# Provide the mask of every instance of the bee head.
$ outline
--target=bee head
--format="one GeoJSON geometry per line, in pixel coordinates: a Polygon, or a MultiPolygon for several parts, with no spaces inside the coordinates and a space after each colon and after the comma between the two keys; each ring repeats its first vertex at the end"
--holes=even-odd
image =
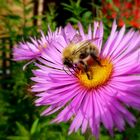
{"type": "Polygon", "coordinates": [[[70,68],[72,68],[73,67],[73,63],[71,59],[66,58],[63,60],[63,64],[70,68]]]}

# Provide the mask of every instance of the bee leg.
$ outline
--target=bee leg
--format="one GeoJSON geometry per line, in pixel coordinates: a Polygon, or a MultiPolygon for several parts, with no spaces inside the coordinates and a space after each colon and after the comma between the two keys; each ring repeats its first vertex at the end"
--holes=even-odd
{"type": "Polygon", "coordinates": [[[99,66],[103,66],[99,60],[98,61],[98,57],[97,59],[94,60],[98,63],[99,66]]]}
{"type": "Polygon", "coordinates": [[[89,71],[89,68],[87,64],[82,61],[79,62],[83,65],[84,69],[84,71],[86,74],[89,80],[91,80],[93,78],[92,75],[91,71],[89,71]]]}
{"type": "Polygon", "coordinates": [[[80,71],[80,69],[78,65],[75,65],[74,67],[75,71],[80,71]]]}
{"type": "Polygon", "coordinates": [[[99,60],[98,57],[91,53],[92,54],[90,54],[93,59],[97,62],[99,66],[103,66],[99,60]]]}
{"type": "Polygon", "coordinates": [[[89,80],[92,80],[93,79],[92,74],[90,71],[87,71],[86,74],[89,80]]]}

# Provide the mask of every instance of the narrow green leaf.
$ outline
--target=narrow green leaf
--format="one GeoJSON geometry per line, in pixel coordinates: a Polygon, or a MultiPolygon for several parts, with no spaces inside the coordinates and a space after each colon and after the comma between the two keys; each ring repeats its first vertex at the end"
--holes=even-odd
{"type": "Polygon", "coordinates": [[[17,125],[19,129],[21,135],[24,136],[29,136],[29,133],[27,129],[26,131],[26,128],[18,122],[16,122],[17,125]]]}
{"type": "Polygon", "coordinates": [[[73,18],[73,17],[68,20],[74,23],[78,23],[79,20],[75,18],[73,18]]]}
{"type": "Polygon", "coordinates": [[[30,138],[25,136],[10,136],[6,138],[9,140],[30,140],[30,138]]]}
{"type": "Polygon", "coordinates": [[[39,120],[40,119],[36,119],[32,125],[30,133],[31,133],[32,136],[36,131],[38,126],[39,120]]]}

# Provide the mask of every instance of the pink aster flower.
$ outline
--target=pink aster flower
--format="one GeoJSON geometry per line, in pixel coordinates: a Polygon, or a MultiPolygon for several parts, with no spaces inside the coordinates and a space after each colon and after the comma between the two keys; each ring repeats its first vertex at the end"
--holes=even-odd
{"type": "Polygon", "coordinates": [[[31,38],[31,42],[22,42],[17,45],[13,48],[13,53],[14,59],[15,61],[26,60],[30,60],[35,59],[39,56],[40,56],[43,49],[44,48],[46,48],[46,38],[42,32],[42,36],[40,40],[35,39],[31,38]]]}
{"type": "Polygon", "coordinates": [[[103,26],[102,22],[95,22],[93,32],[91,26],[89,26],[88,33],[85,33],[81,24],[78,24],[79,30],[74,30],[69,23],[64,29],[62,29],[60,34],[55,35],[55,39],[50,43],[48,48],[44,51],[38,59],[39,63],[36,63],[37,69],[32,71],[35,76],[31,79],[36,82],[32,89],[33,92],[38,92],[37,96],[36,105],[41,106],[47,106],[47,109],[41,114],[46,116],[54,113],[59,111],[58,115],[52,122],[58,123],[63,122],[72,121],[71,125],[69,129],[69,134],[78,131],[79,128],[84,134],[89,127],[93,135],[99,140],[100,126],[102,123],[112,136],[114,128],[118,128],[118,131],[124,131],[126,122],[133,127],[136,119],[126,108],[131,107],[136,109],[140,109],[140,77],[136,74],[140,73],[139,45],[140,47],[140,35],[139,31],[136,32],[132,29],[125,33],[125,26],[122,27],[120,31],[117,31],[117,26],[115,21],[114,21],[111,32],[106,42],[103,45],[103,26]],[[63,69],[64,66],[62,61],[62,57],[63,51],[72,41],[75,35],[81,35],[81,42],[87,40],[94,40],[94,45],[96,45],[98,49],[99,53],[99,60],[102,66],[100,66],[97,64],[89,65],[92,73],[92,79],[88,79],[86,72],[70,70],[74,74],[68,75],[63,69]],[[97,40],[93,39],[97,38],[97,40]]]}
{"type": "Polygon", "coordinates": [[[55,32],[52,32],[50,28],[49,29],[48,34],[46,37],[42,31],[41,34],[41,38],[39,39],[29,38],[32,40],[29,42],[30,41],[26,42],[21,42],[13,48],[13,58],[15,61],[28,60],[35,60],[41,56],[42,52],[46,51],[45,50],[49,45],[49,43],[54,42],[52,41],[56,39],[54,38],[58,36],[57,35],[61,34],[61,28],[56,30],[55,32]]]}

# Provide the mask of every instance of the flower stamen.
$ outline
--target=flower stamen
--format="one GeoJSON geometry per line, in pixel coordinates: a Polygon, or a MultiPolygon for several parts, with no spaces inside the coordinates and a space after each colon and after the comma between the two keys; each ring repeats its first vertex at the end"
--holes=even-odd
{"type": "Polygon", "coordinates": [[[89,79],[87,76],[86,72],[84,72],[80,71],[77,75],[78,78],[80,83],[84,86],[88,88],[94,88],[98,87],[107,83],[107,82],[110,78],[112,74],[113,68],[113,64],[107,59],[104,59],[100,60],[100,62],[102,66],[101,66],[97,64],[90,66],[90,72],[92,79],[89,79]]]}

